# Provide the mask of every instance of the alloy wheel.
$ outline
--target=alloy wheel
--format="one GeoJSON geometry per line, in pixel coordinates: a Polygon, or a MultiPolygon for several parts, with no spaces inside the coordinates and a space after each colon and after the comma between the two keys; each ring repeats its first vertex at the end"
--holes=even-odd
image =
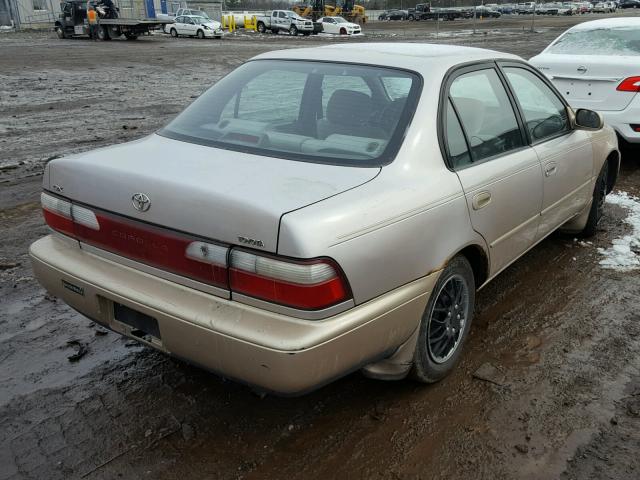
{"type": "Polygon", "coordinates": [[[430,315],[427,336],[427,346],[429,355],[434,362],[440,364],[444,363],[454,354],[458,347],[469,315],[469,288],[464,278],[460,275],[452,275],[443,285],[438,293],[430,315]]]}

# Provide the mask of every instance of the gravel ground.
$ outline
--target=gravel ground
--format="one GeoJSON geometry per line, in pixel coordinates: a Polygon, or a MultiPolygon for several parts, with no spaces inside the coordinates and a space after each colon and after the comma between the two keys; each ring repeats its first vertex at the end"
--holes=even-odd
{"type": "MultiPolygon", "coordinates": [[[[473,21],[370,24],[364,37],[347,40],[242,34],[215,41],[201,41],[154,35],[134,42],[118,41],[95,43],[80,39],[60,41],[49,32],[0,34],[0,360],[0,478],[160,478],[164,479],[231,478],[500,478],[640,479],[640,277],[637,270],[625,272],[601,268],[599,250],[630,231],[624,208],[608,203],[602,228],[591,244],[558,234],[544,241],[478,294],[476,317],[463,358],[453,375],[428,388],[408,381],[384,384],[353,374],[310,395],[298,399],[261,398],[243,387],[145,348],[102,329],[46,294],[34,281],[27,256],[28,244],[46,233],[38,205],[42,165],[54,157],[138,138],[157,129],[211,84],[249,57],[268,50],[339,41],[435,41],[493,48],[531,57],[568,26],[597,16],[561,18],[536,18],[533,33],[529,17],[477,21],[475,35],[473,21]],[[87,352],[76,362],[67,359],[81,349],[87,352]]],[[[640,196],[640,156],[626,151],[618,189],[640,196]]]]}

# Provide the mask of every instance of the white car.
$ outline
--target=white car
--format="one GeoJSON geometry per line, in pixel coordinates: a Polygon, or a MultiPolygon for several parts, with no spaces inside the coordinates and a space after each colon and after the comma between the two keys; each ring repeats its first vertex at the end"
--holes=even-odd
{"type": "Polygon", "coordinates": [[[530,59],[531,63],[549,77],[559,91],[574,108],[585,108],[595,110],[602,114],[606,123],[610,124],[624,141],[640,144],[640,18],[626,18],[605,19],[587,22],[574,26],[552,42],[542,53],[530,59]]]}
{"type": "Polygon", "coordinates": [[[610,10],[609,4],[606,2],[600,2],[595,4],[592,10],[595,13],[608,13],[610,10]]]}
{"type": "Polygon", "coordinates": [[[220,22],[205,17],[190,15],[176,16],[174,23],[165,26],[165,32],[170,33],[172,37],[177,37],[181,35],[186,36],[194,36],[201,39],[206,38],[221,38],[223,34],[222,28],[220,22]]]}
{"type": "Polygon", "coordinates": [[[326,33],[345,35],[354,35],[362,33],[360,25],[349,22],[343,18],[337,16],[335,17],[324,17],[319,19],[318,21],[322,26],[322,31],[326,33]]]}

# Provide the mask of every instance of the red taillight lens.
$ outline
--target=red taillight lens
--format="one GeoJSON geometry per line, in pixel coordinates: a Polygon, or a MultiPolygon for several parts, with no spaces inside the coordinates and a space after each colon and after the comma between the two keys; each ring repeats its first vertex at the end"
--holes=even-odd
{"type": "Polygon", "coordinates": [[[58,197],[43,193],[41,197],[45,220],[50,227],[84,242],[164,270],[227,289],[228,287],[226,260],[228,248],[217,244],[201,242],[191,237],[103,212],[97,212],[71,203],[58,197]]]}
{"type": "Polygon", "coordinates": [[[264,300],[299,309],[314,310],[325,308],[344,301],[350,298],[349,290],[344,279],[335,263],[326,259],[322,259],[307,261],[293,261],[276,259],[255,254],[240,250],[232,250],[231,256],[230,275],[230,285],[232,291],[244,294],[264,300]]]}
{"type": "Polygon", "coordinates": [[[79,240],[165,270],[227,289],[226,247],[197,241],[191,237],[149,225],[129,220],[99,211],[96,215],[101,229],[97,231],[81,225],[76,225],[75,235],[79,240]]]}
{"type": "Polygon", "coordinates": [[[41,202],[46,223],[53,229],[69,235],[74,235],[74,226],[71,214],[71,203],[56,197],[43,193],[41,195],[41,202]]]}
{"type": "Polygon", "coordinates": [[[640,76],[635,76],[627,78],[620,83],[617,88],[618,91],[633,92],[640,92],[640,76]]]}

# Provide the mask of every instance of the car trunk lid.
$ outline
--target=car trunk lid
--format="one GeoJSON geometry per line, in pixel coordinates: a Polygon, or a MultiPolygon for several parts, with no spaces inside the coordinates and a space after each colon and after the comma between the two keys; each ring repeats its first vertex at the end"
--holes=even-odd
{"type": "Polygon", "coordinates": [[[602,111],[617,111],[625,109],[635,96],[636,92],[617,91],[617,87],[624,79],[633,76],[640,75],[640,69],[636,62],[635,66],[627,57],[608,57],[596,55],[576,55],[548,54],[539,59],[532,59],[532,63],[550,78],[556,87],[572,106],[576,108],[585,108],[602,111]]]}
{"type": "Polygon", "coordinates": [[[140,221],[231,244],[243,244],[271,252],[276,252],[280,217],[287,212],[301,208],[362,184],[374,178],[379,173],[380,168],[363,168],[299,162],[229,151],[182,142],[154,135],[140,140],[52,161],[45,176],[45,188],[77,202],[140,221]],[[133,198],[134,194],[145,194],[149,200],[148,210],[142,211],[135,208],[133,198]]]}

